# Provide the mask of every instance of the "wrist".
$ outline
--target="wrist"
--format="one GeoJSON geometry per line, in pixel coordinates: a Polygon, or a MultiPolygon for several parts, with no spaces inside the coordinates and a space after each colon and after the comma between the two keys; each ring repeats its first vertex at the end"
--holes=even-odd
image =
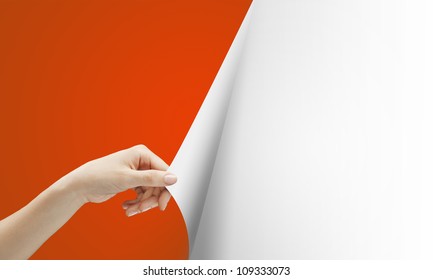
{"type": "Polygon", "coordinates": [[[50,188],[51,189],[52,189],[60,195],[63,196],[67,197],[71,204],[73,204],[79,207],[80,207],[87,203],[88,202],[85,196],[80,190],[79,185],[71,174],[67,174],[67,175],[63,177],[53,184],[50,188]]]}

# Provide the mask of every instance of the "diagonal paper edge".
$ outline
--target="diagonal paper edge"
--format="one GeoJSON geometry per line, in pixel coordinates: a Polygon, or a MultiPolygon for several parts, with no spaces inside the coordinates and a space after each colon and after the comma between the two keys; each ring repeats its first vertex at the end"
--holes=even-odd
{"type": "Polygon", "coordinates": [[[189,253],[191,254],[201,217],[209,186],[226,116],[229,105],[238,65],[246,35],[251,11],[251,5],[226,56],[206,97],[182,144],[171,165],[169,170],[178,176],[178,181],[175,186],[167,187],[179,207],[185,222],[188,233],[189,245],[189,253]]]}

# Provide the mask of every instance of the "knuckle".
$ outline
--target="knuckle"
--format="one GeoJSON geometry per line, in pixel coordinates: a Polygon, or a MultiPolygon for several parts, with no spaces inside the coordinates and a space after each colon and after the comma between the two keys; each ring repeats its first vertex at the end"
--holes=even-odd
{"type": "Polygon", "coordinates": [[[143,172],[142,178],[144,183],[148,184],[152,184],[154,180],[154,176],[153,176],[152,172],[148,171],[149,172],[143,172]]]}
{"type": "Polygon", "coordinates": [[[135,150],[142,151],[146,151],[149,149],[143,144],[139,144],[133,147],[135,150]]]}

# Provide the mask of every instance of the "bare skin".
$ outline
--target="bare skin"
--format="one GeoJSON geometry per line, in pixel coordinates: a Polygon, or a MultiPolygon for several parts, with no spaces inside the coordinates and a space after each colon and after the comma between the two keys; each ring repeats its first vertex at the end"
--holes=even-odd
{"type": "Polygon", "coordinates": [[[0,259],[27,259],[52,235],[59,229],[86,203],[101,203],[128,189],[134,189],[137,194],[136,199],[126,201],[122,204],[125,214],[129,217],[156,207],[163,211],[170,199],[170,194],[165,187],[176,183],[178,177],[166,171],[169,166],[142,144],[86,163],[63,177],[45,190],[27,205],[8,217],[0,221],[0,259]]]}

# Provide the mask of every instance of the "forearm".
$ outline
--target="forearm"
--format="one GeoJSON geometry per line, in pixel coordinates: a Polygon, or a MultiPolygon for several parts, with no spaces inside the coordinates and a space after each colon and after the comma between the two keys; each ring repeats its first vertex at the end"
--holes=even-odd
{"type": "Polygon", "coordinates": [[[159,205],[160,209],[164,210],[170,198],[168,191],[164,186],[173,185],[177,179],[175,175],[167,172],[168,165],[143,145],[139,145],[120,151],[98,159],[90,161],[71,172],[48,188],[22,209],[0,222],[0,259],[27,259],[49,238],[69,220],[80,207],[87,203],[102,203],[119,193],[133,188],[137,194],[137,199],[125,201],[123,205],[127,216],[143,212],[159,205]]]}
{"type": "Polygon", "coordinates": [[[45,190],[27,205],[17,212],[1,221],[0,222],[0,259],[27,259],[52,235],[67,222],[80,207],[85,203],[83,198],[79,196],[73,190],[73,182],[66,177],[64,177],[45,190]]]}

